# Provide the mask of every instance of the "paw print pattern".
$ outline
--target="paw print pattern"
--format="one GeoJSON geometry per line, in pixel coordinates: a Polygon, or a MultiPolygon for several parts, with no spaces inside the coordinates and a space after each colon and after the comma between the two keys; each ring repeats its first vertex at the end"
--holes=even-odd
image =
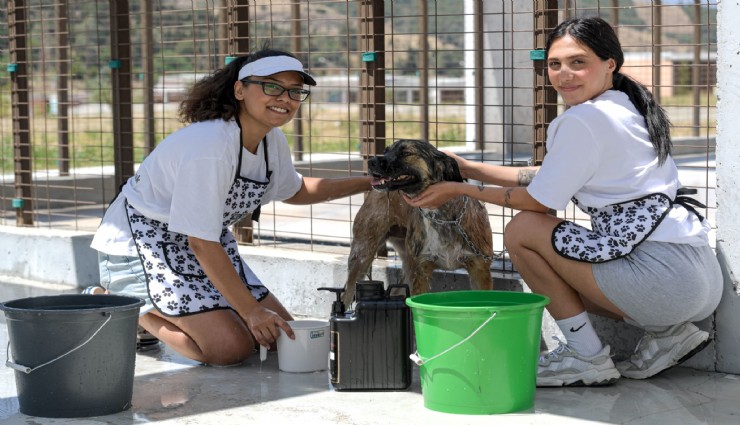
{"type": "Polygon", "coordinates": [[[558,224],[555,228],[552,235],[552,244],[556,251],[564,257],[580,261],[595,263],[604,262],[625,256],[633,251],[635,247],[645,240],[660,223],[672,207],[673,203],[670,198],[661,193],[656,193],[634,200],[618,204],[609,205],[599,208],[581,206],[575,197],[572,202],[591,217],[591,230],[572,222],[564,221],[558,224]]]}
{"type": "MultiPolygon", "coordinates": [[[[128,203],[126,207],[135,242],[141,257],[147,277],[149,293],[154,304],[162,313],[171,316],[178,316],[231,307],[214,286],[203,270],[190,246],[186,235],[169,231],[167,224],[144,216],[128,203]]],[[[267,288],[258,283],[252,284],[247,281],[244,269],[246,266],[239,254],[237,242],[228,228],[258,207],[268,184],[240,178],[236,178],[225,202],[220,242],[244,284],[259,301],[269,294],[267,288]]]]}

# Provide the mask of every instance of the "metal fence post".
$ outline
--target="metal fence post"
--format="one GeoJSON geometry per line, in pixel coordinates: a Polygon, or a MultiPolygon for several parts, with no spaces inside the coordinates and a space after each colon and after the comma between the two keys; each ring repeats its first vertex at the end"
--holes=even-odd
{"type": "Polygon", "coordinates": [[[27,56],[27,45],[26,6],[24,0],[10,0],[8,4],[9,47],[11,62],[8,66],[11,76],[11,95],[14,155],[14,193],[13,206],[16,211],[16,225],[21,226],[33,224],[32,193],[32,150],[30,132],[30,101],[28,79],[27,56]]]}
{"type": "Polygon", "coordinates": [[[132,120],[131,63],[131,40],[129,16],[129,0],[109,0],[111,57],[109,64],[111,71],[112,115],[114,148],[115,178],[115,187],[117,188],[124,183],[134,174],[134,166],[132,120]]]}
{"type": "MultiPolygon", "coordinates": [[[[231,8],[233,12],[227,14],[228,26],[231,35],[229,41],[230,48],[228,53],[235,55],[245,54],[249,52],[251,39],[250,34],[250,8],[248,0],[233,0],[233,4],[231,8]]],[[[232,226],[234,235],[238,243],[253,243],[254,231],[254,225],[251,213],[244,218],[232,226]]]]}
{"type": "Polygon", "coordinates": [[[558,15],[558,6],[556,0],[537,0],[535,4],[534,17],[535,44],[533,53],[540,52],[541,57],[533,57],[534,79],[534,112],[533,135],[533,165],[540,165],[545,155],[545,145],[548,124],[557,116],[557,92],[548,84],[547,67],[544,52],[548,33],[557,25],[558,15]]]}
{"type": "Polygon", "coordinates": [[[384,151],[385,147],[386,124],[385,113],[386,100],[385,67],[385,36],[384,0],[361,0],[360,47],[362,51],[362,61],[360,89],[360,124],[361,154],[364,160],[363,169],[367,171],[367,159],[384,151]]]}
{"type": "Polygon", "coordinates": [[[59,175],[68,177],[70,169],[69,124],[69,57],[68,28],[68,1],[62,0],[56,6],[56,12],[57,16],[56,25],[56,29],[58,44],[57,95],[58,148],[59,156],[58,163],[59,175]]]}
{"type": "Polygon", "coordinates": [[[144,124],[144,131],[146,154],[151,153],[156,146],[155,129],[154,100],[154,67],[153,46],[154,42],[153,35],[153,7],[151,1],[145,1],[143,5],[143,23],[141,31],[142,45],[143,89],[144,124]]]}
{"type": "MultiPolygon", "coordinates": [[[[301,6],[299,0],[292,0],[291,7],[291,45],[292,53],[297,55],[301,50],[301,23],[300,19],[301,11],[301,6]]],[[[303,119],[302,108],[298,108],[292,122],[293,134],[293,157],[295,161],[299,161],[303,160],[304,147],[303,140],[303,119]]]]}

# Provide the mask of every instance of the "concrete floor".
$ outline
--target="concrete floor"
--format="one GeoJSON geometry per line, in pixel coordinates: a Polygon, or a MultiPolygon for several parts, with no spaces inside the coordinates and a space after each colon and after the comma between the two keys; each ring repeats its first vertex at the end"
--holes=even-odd
{"type": "MultiPolygon", "coordinates": [[[[133,408],[116,414],[98,417],[74,419],[52,419],[27,416],[19,412],[19,404],[13,370],[4,366],[0,371],[0,423],[8,425],[85,424],[107,424],[122,425],[154,422],[164,424],[240,424],[244,423],[309,424],[348,424],[365,425],[388,424],[601,424],[659,425],[664,424],[740,424],[740,376],[702,372],[683,367],[675,368],[649,380],[639,381],[623,379],[613,386],[598,388],[537,389],[534,410],[519,413],[490,416],[456,415],[432,411],[425,408],[416,368],[412,387],[406,392],[337,392],[330,387],[327,372],[300,374],[278,371],[277,353],[269,353],[263,364],[256,355],[239,367],[219,368],[203,366],[182,357],[165,348],[160,351],[136,355],[133,408]]],[[[0,346],[5,347],[8,339],[6,326],[0,323],[0,346]]]]}

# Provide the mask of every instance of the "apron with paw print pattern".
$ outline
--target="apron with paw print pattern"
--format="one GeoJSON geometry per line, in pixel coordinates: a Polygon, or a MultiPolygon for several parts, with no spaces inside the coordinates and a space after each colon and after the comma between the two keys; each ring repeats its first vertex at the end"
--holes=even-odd
{"type": "Polygon", "coordinates": [[[563,257],[583,262],[596,263],[606,262],[628,255],[652,233],[669,213],[674,204],[678,204],[697,216],[701,222],[705,218],[691,206],[706,207],[694,199],[681,195],[681,189],[675,201],[660,192],[629,201],[597,208],[581,205],[576,198],[572,199],[573,203],[591,218],[591,230],[570,221],[562,221],[554,228],[551,239],[554,250],[563,257]]]}
{"type": "MultiPolygon", "coordinates": [[[[145,217],[127,202],[126,207],[132,234],[147,277],[148,293],[155,307],[165,316],[183,316],[218,309],[232,308],[227,301],[215,287],[203,270],[189,244],[187,235],[169,231],[167,223],[145,217]]],[[[243,150],[240,136],[238,163],[234,180],[225,201],[220,242],[244,284],[259,302],[270,293],[261,283],[253,285],[248,282],[245,272],[246,265],[239,254],[237,242],[229,227],[251,213],[253,220],[257,221],[262,197],[271,178],[267,155],[267,138],[263,139],[266,166],[267,170],[265,183],[240,177],[243,150]]]]}

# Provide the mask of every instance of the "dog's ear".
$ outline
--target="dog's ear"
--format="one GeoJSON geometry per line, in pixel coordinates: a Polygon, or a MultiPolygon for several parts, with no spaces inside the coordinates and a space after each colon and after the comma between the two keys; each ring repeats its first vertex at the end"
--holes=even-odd
{"type": "Polygon", "coordinates": [[[439,167],[442,167],[441,172],[444,181],[451,181],[462,182],[463,180],[457,163],[452,157],[448,156],[442,152],[438,151],[438,155],[436,161],[439,167]]]}

